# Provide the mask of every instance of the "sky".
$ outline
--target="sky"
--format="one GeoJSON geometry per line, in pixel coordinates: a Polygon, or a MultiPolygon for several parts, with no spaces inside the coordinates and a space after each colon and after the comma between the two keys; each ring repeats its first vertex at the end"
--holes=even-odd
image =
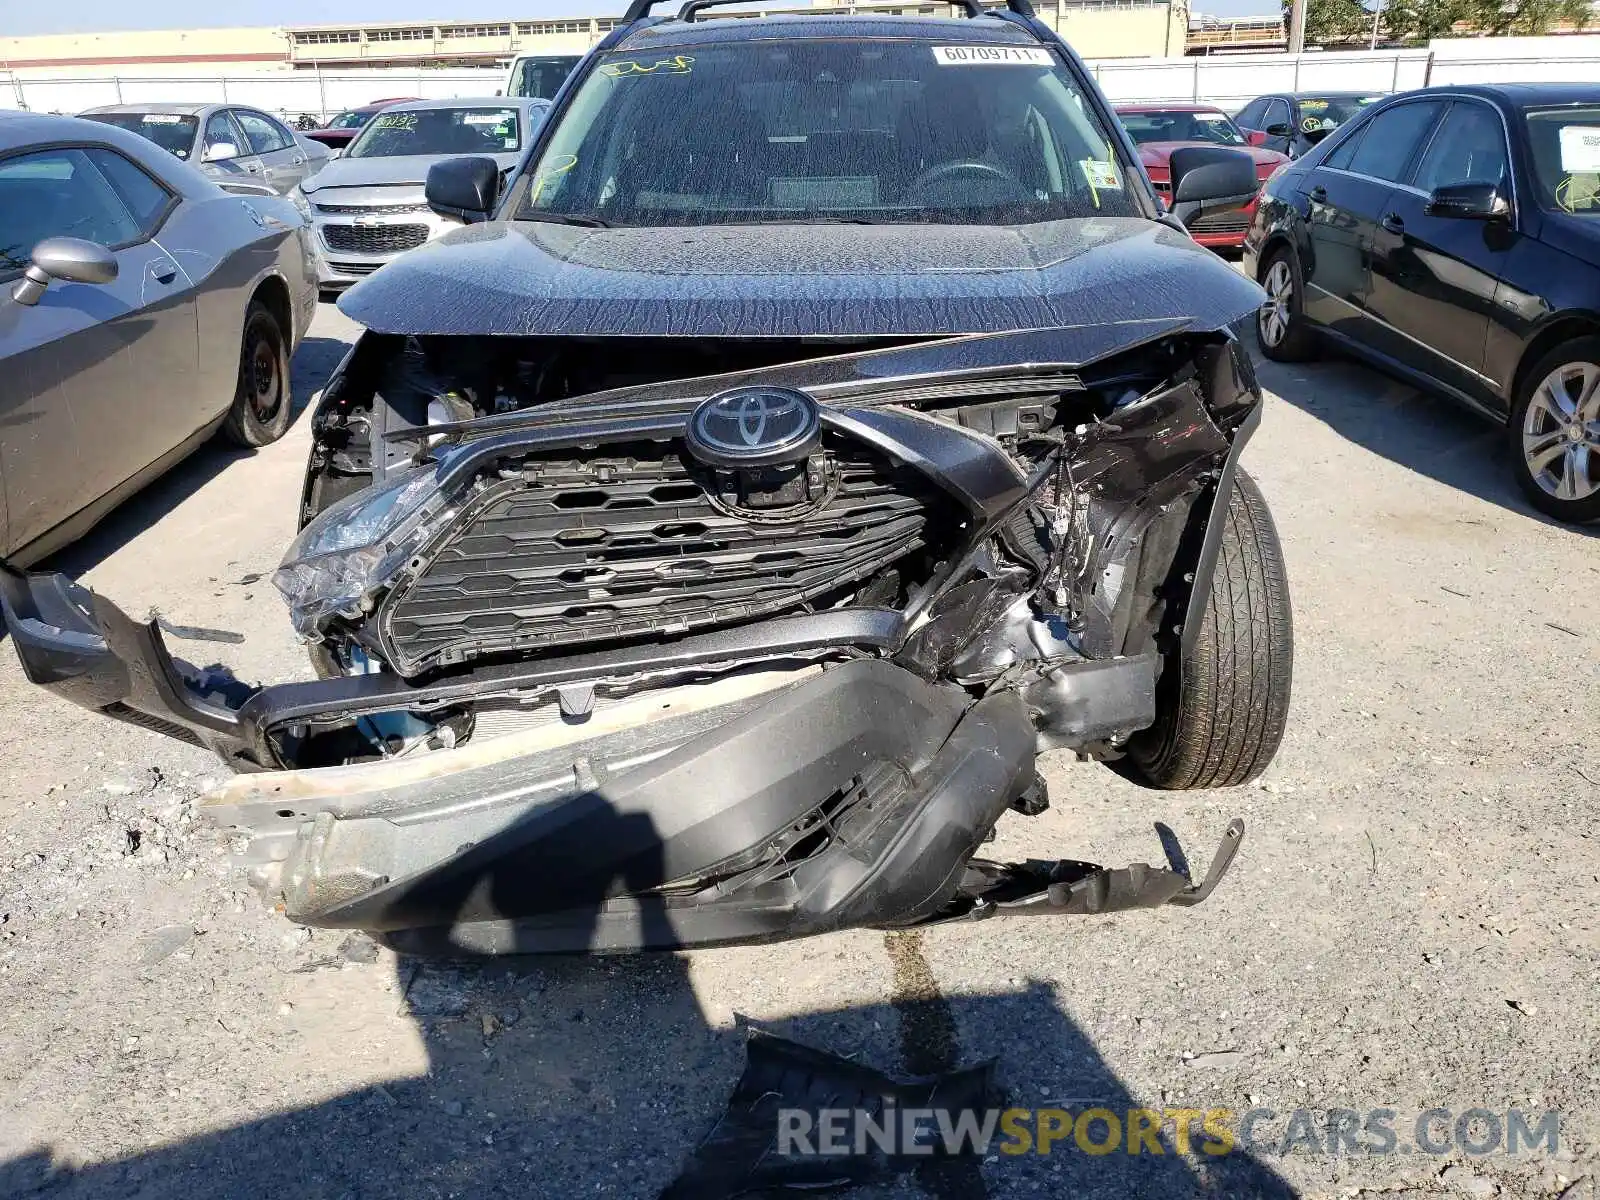
{"type": "MultiPolygon", "coordinates": [[[[23,0],[0,0],[0,36],[137,29],[176,29],[220,26],[287,26],[326,23],[344,18],[353,21],[400,21],[416,19],[442,19],[455,23],[488,19],[544,19],[563,16],[619,14],[626,0],[465,0],[333,0],[231,0],[222,11],[216,0],[145,0],[133,5],[124,0],[72,0],[54,5],[23,0]]],[[[1269,13],[1278,10],[1276,0],[1190,0],[1191,11],[1227,15],[1269,13]]]]}

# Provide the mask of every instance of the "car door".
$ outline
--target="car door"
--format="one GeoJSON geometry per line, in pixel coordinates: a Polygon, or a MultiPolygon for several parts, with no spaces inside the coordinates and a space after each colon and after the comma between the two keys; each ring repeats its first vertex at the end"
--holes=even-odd
{"type": "Polygon", "coordinates": [[[1345,136],[1303,179],[1301,186],[1307,198],[1309,262],[1303,265],[1305,280],[1304,310],[1315,321],[1359,342],[1374,341],[1374,325],[1368,307],[1374,234],[1396,180],[1405,175],[1421,139],[1434,122],[1442,105],[1438,101],[1422,100],[1383,109],[1345,136]]]}
{"type": "Polygon", "coordinates": [[[1370,305],[1385,352],[1407,365],[1440,379],[1477,400],[1499,407],[1493,398],[1498,383],[1484,374],[1484,351],[1497,285],[1514,237],[1510,219],[1468,219],[1430,214],[1428,200],[1435,187],[1467,183],[1492,183],[1510,204],[1506,131],[1497,109],[1476,97],[1452,100],[1410,176],[1400,181],[1388,197],[1374,234],[1370,305]]]}
{"type": "Polygon", "coordinates": [[[192,288],[178,265],[152,237],[179,199],[119,152],[102,147],[69,145],[17,152],[0,159],[0,280],[7,298],[0,306],[0,350],[6,361],[0,381],[0,478],[5,482],[9,549],[32,542],[160,457],[192,430],[171,427],[191,406],[197,363],[197,326],[192,288]],[[35,306],[19,305],[9,299],[10,285],[31,260],[32,246],[51,236],[79,237],[112,249],[118,263],[118,277],[107,285],[52,281],[35,306]]]}
{"type": "Polygon", "coordinates": [[[243,129],[252,149],[262,163],[262,180],[280,194],[287,194],[305,177],[306,156],[289,130],[267,115],[254,110],[234,108],[234,116],[243,129]]]}
{"type": "Polygon", "coordinates": [[[1289,155],[1293,134],[1292,116],[1289,103],[1284,97],[1268,97],[1260,116],[1260,127],[1266,136],[1262,146],[1289,155]]]}
{"type": "Polygon", "coordinates": [[[263,169],[260,159],[252,150],[246,137],[227,109],[216,109],[209,115],[202,132],[201,164],[205,173],[220,181],[231,179],[260,180],[263,169]],[[232,146],[235,154],[225,159],[213,160],[211,156],[219,146],[232,146]]]}

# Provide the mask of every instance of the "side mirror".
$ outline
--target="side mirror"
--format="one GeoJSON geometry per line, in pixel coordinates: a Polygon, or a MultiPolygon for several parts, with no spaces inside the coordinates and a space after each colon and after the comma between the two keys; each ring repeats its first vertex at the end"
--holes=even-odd
{"type": "Polygon", "coordinates": [[[1265,131],[1257,130],[1244,130],[1247,144],[1253,147],[1258,147],[1264,145],[1268,136],[1265,131]]]}
{"type": "Polygon", "coordinates": [[[1288,123],[1278,122],[1267,126],[1264,132],[1267,136],[1274,137],[1291,137],[1294,131],[1292,127],[1288,123]]]}
{"type": "Polygon", "coordinates": [[[1431,193],[1424,211],[1432,216],[1467,219],[1489,220],[1509,215],[1509,203],[1500,194],[1496,185],[1491,183],[1467,182],[1438,187],[1431,193]]]}
{"type": "Polygon", "coordinates": [[[487,220],[498,198],[501,180],[499,166],[493,158],[479,156],[447,158],[430,166],[425,183],[425,198],[430,208],[437,214],[469,224],[487,220]]]}
{"type": "Polygon", "coordinates": [[[42,240],[34,247],[31,263],[11,293],[15,303],[27,306],[36,305],[52,279],[93,284],[107,284],[118,277],[118,263],[111,251],[100,245],[82,239],[66,237],[53,237],[42,240]]]}
{"type": "Polygon", "coordinates": [[[239,154],[238,147],[232,143],[226,142],[219,142],[206,145],[201,161],[207,163],[227,161],[237,158],[239,154]]]}
{"type": "Polygon", "coordinates": [[[1215,147],[1186,146],[1173,150],[1169,162],[1172,215],[1186,226],[1201,215],[1241,207],[1249,202],[1259,189],[1253,157],[1244,151],[1215,147]]]}

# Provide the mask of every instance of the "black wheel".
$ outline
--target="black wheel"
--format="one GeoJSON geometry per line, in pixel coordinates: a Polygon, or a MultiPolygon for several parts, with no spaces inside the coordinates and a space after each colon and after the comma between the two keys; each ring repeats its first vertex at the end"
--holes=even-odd
{"type": "Polygon", "coordinates": [[[1575,338],[1552,349],[1527,372],[1514,404],[1509,425],[1514,472],[1519,485],[1535,508],[1561,521],[1580,523],[1600,520],[1600,337],[1575,338]]]}
{"type": "Polygon", "coordinates": [[[1258,344],[1266,358],[1281,362],[1305,361],[1315,355],[1315,334],[1304,317],[1302,300],[1304,284],[1298,257],[1291,248],[1283,247],[1273,251],[1263,266],[1260,281],[1268,296],[1267,302],[1258,310],[1256,324],[1258,344]]]}
{"type": "Polygon", "coordinates": [[[239,375],[235,398],[222,429],[228,440],[245,447],[260,447],[275,441],[287,430],[291,417],[291,392],[287,338],[276,317],[259,301],[252,301],[247,311],[244,324],[239,375]]]}
{"type": "Polygon", "coordinates": [[[1158,697],[1156,724],[1134,736],[1120,765],[1135,781],[1162,789],[1199,789],[1246,784],[1267,767],[1282,741],[1290,700],[1293,652],[1291,604],[1280,543],[1268,507],[1253,479],[1239,472],[1226,514],[1220,550],[1200,628],[1186,657],[1168,663],[1158,697]]]}

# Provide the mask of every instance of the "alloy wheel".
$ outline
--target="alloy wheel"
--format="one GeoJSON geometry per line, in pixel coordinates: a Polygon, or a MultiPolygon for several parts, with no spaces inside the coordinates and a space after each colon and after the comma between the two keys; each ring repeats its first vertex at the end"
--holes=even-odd
{"type": "Polygon", "coordinates": [[[1529,475],[1542,491],[1562,501],[1582,501],[1600,492],[1600,365],[1579,360],[1558,366],[1538,385],[1528,403],[1521,431],[1522,450],[1529,475]]]}
{"type": "Polygon", "coordinates": [[[1258,313],[1258,328],[1263,343],[1269,347],[1276,347],[1282,343],[1288,332],[1293,291],[1293,279],[1289,261],[1281,257],[1272,263],[1263,282],[1268,298],[1258,313]]]}

